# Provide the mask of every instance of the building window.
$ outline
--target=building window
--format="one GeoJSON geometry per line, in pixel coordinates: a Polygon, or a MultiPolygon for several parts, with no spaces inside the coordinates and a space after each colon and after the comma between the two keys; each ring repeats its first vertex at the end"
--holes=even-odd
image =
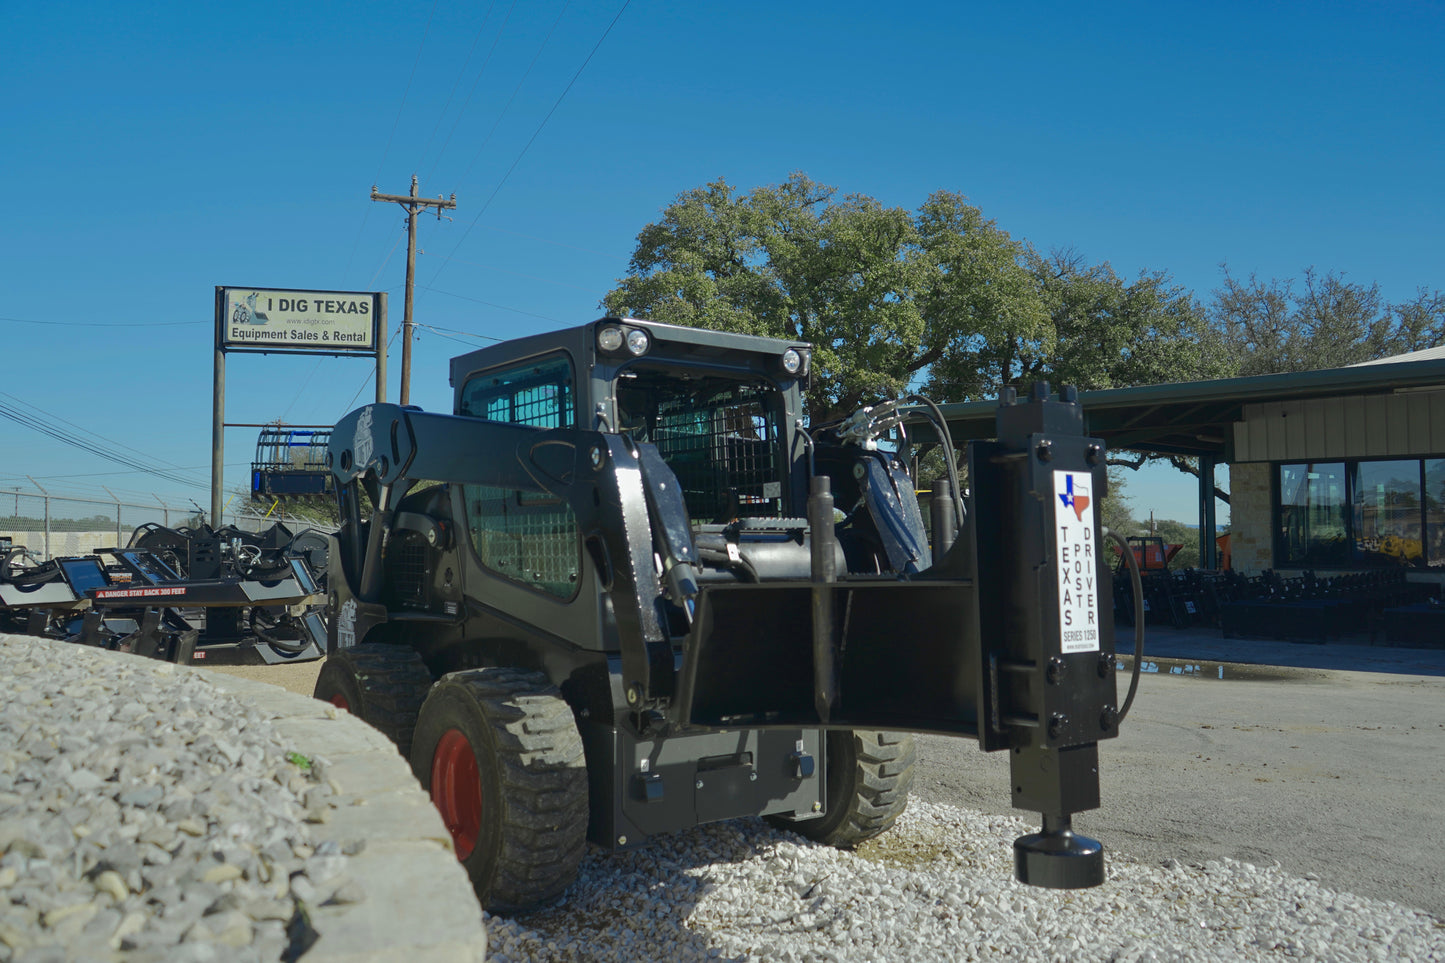
{"type": "Polygon", "coordinates": [[[1420,460],[1392,460],[1356,463],[1352,480],[1353,500],[1354,549],[1356,558],[1365,565],[1400,564],[1421,565],[1423,561],[1420,460]]]}
{"type": "MultiPolygon", "coordinates": [[[[479,560],[490,571],[558,598],[569,599],[576,593],[581,563],[581,539],[574,513],[566,502],[546,494],[466,484],[463,488],[470,539],[479,560]]],[[[574,386],[571,362],[565,357],[554,357],[476,376],[463,387],[461,414],[484,419],[543,428],[567,428],[575,424],[574,386]]]]}
{"type": "Polygon", "coordinates": [[[1428,459],[1423,462],[1425,480],[1424,487],[1425,550],[1427,565],[1432,568],[1445,568],[1445,459],[1428,459]]]}
{"type": "Polygon", "coordinates": [[[1277,566],[1309,568],[1418,567],[1445,568],[1445,459],[1396,459],[1283,464],[1277,466],[1277,495],[1275,505],[1275,557],[1277,566]]]}
{"type": "Polygon", "coordinates": [[[1349,564],[1350,548],[1347,535],[1346,465],[1342,462],[1279,466],[1279,564],[1283,566],[1336,567],[1349,564]]]}

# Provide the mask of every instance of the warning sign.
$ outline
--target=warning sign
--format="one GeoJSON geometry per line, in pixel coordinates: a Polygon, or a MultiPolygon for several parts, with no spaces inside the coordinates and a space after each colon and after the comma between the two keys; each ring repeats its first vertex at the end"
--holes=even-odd
{"type": "Polygon", "coordinates": [[[1056,537],[1061,647],[1063,653],[1096,652],[1100,646],[1099,599],[1096,534],[1093,523],[1092,473],[1067,471],[1054,471],[1056,537]]]}
{"type": "Polygon", "coordinates": [[[166,597],[184,595],[186,591],[185,587],[147,587],[147,588],[100,590],[95,593],[95,599],[138,598],[166,597]]]}

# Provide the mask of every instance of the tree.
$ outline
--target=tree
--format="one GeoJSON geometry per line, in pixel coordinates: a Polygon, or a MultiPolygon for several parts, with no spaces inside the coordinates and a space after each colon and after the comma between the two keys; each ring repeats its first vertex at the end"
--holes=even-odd
{"type": "Polygon", "coordinates": [[[1103,525],[1123,537],[1136,533],[1140,526],[1133,516],[1129,503],[1129,497],[1125,492],[1125,479],[1120,469],[1112,467],[1108,469],[1109,487],[1109,494],[1103,498],[1101,505],[1101,516],[1103,525]]]}
{"type": "Polygon", "coordinates": [[[1445,341],[1445,295],[1420,288],[1414,299],[1395,306],[1382,300],[1377,282],[1367,285],[1347,282],[1342,273],[1331,271],[1321,275],[1313,267],[1305,270],[1301,291],[1293,279],[1261,281],[1252,273],[1246,282],[1235,279],[1225,265],[1223,285],[1215,291],[1210,310],[1211,322],[1233,367],[1240,376],[1338,367],[1435,346],[1445,341]]]}
{"type": "Polygon", "coordinates": [[[1039,291],[1022,262],[1024,249],[957,193],[937,191],[915,212],[888,207],[860,193],[838,199],[836,190],[795,173],[786,182],[738,194],[724,179],[684,193],[665,209],[661,220],[642,229],[626,277],[602,300],[605,310],[659,321],[812,342],[815,386],[807,402],[814,424],[845,415],[865,403],[900,395],[929,372],[948,371],[963,391],[948,400],[970,396],[988,383],[987,367],[1010,368],[1013,362],[988,356],[987,346],[1010,337],[1052,339],[1039,291]]]}
{"type": "Polygon", "coordinates": [[[1413,299],[1400,304],[1392,304],[1389,309],[1393,331],[1394,342],[1389,353],[1396,354],[1417,351],[1436,346],[1445,341],[1445,294],[1439,291],[1431,292],[1421,286],[1413,299]]]}
{"type": "Polygon", "coordinates": [[[1055,250],[1046,257],[1030,250],[1027,263],[1039,286],[1057,338],[1052,350],[1026,358],[1017,375],[1020,384],[1043,379],[1057,385],[1070,384],[1086,390],[1223,377],[1228,370],[1218,349],[1218,338],[1209,325],[1206,313],[1189,291],[1174,283],[1166,271],[1144,271],[1131,283],[1118,276],[1108,262],[1091,266],[1074,250],[1055,250]]]}

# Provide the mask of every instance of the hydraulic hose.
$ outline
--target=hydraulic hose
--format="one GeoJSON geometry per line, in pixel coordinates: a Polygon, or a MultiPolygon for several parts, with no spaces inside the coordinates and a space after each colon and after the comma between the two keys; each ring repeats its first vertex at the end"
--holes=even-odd
{"type": "Polygon", "coordinates": [[[938,430],[945,449],[945,458],[950,484],[952,486],[958,527],[961,532],[965,523],[965,514],[963,492],[958,480],[956,461],[956,451],[947,422],[938,406],[928,398],[915,394],[909,396],[906,400],[923,404],[930,412],[930,419],[938,430]]]}
{"type": "Polygon", "coordinates": [[[1122,723],[1129,712],[1136,694],[1141,672],[1144,635],[1142,578],[1139,569],[1138,562],[1124,539],[1111,529],[1103,528],[1105,536],[1112,539],[1119,547],[1130,571],[1134,600],[1134,620],[1135,634],[1133,667],[1127,695],[1118,715],[1118,722],[1122,723]]]}
{"type": "Polygon", "coordinates": [[[806,442],[809,464],[808,477],[810,479],[816,475],[815,452],[815,443],[813,437],[804,427],[802,419],[798,419],[795,423],[795,429],[806,442]]]}

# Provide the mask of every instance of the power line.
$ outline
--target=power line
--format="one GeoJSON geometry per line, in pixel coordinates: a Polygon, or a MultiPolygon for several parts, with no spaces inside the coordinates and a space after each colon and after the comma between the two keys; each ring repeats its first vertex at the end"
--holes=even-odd
{"type": "Polygon", "coordinates": [[[0,321],[48,326],[107,327],[154,327],[213,324],[213,321],[178,321],[166,322],[144,321],[124,322],[52,321],[0,316],[0,321]]]}
{"type": "Polygon", "coordinates": [[[8,404],[0,401],[0,416],[45,435],[53,439],[101,458],[182,486],[206,489],[207,485],[194,479],[148,465],[113,450],[108,449],[62,430],[8,404]]]}
{"type": "Polygon", "coordinates": [[[438,0],[434,0],[417,52],[397,114],[375,177],[372,181],[379,181],[397,130],[405,109],[406,102],[424,49],[426,39],[436,11],[438,0]]]}
{"type": "Polygon", "coordinates": [[[458,258],[435,255],[428,255],[425,251],[419,250],[417,254],[453,261],[466,265],[507,274],[521,278],[590,293],[594,289],[582,286],[521,273],[498,267],[458,258]]]}
{"type": "MultiPolygon", "coordinates": [[[[352,410],[352,407],[366,385],[373,382],[375,374],[376,368],[375,364],[373,364],[371,371],[351,398],[343,408],[342,413],[335,420],[339,422],[343,416],[352,410]]],[[[388,349],[396,339],[399,333],[399,329],[394,331],[388,341],[388,349]]]]}
{"type": "Polygon", "coordinates": [[[439,294],[484,305],[490,307],[559,324],[565,324],[566,322],[544,315],[490,302],[475,298],[441,290],[421,284],[421,289],[439,294]]]}
{"type": "MultiPolygon", "coordinates": [[[[438,0],[434,0],[413,64],[394,123],[373,181],[379,181],[396,133],[424,48],[426,39],[435,14],[438,0]]],[[[348,278],[362,236],[369,218],[370,209],[366,208],[363,219],[354,240],[352,249],[342,275],[343,279],[348,278]]]]}
{"type": "MultiPolygon", "coordinates": [[[[471,223],[453,248],[453,254],[458,250],[530,148],[581,75],[629,5],[631,0],[624,0],[622,6],[604,31],[599,39],[526,143],[506,171],[497,186],[481,207],[471,223]]],[[[434,284],[445,266],[444,261],[432,279],[434,284]]]]}
{"type": "MultiPolygon", "coordinates": [[[[158,461],[147,453],[84,427],[8,393],[0,392],[0,397],[7,398],[12,402],[39,414],[53,421],[70,427],[75,430],[74,437],[83,441],[82,435],[88,435],[97,440],[98,443],[112,445],[151,461],[158,461]]],[[[170,463],[161,462],[162,466],[169,470],[187,470],[170,463]]]]}
{"type": "MultiPolygon", "coordinates": [[[[296,394],[281,415],[279,419],[284,419],[300,398],[326,358],[322,357],[318,359],[302,382],[296,394]]],[[[391,254],[389,253],[387,258],[377,272],[377,277],[389,261],[391,254]]],[[[396,247],[400,240],[401,235],[398,235],[397,242],[393,244],[392,252],[394,253],[396,247]]],[[[372,277],[372,284],[376,281],[376,276],[372,277]]],[[[392,293],[395,289],[393,288],[386,293],[392,293]]]]}
{"type": "Polygon", "coordinates": [[[500,343],[505,339],[484,335],[425,324],[419,322],[417,326],[425,329],[441,337],[461,343],[466,343],[455,335],[500,343]]]}
{"type": "MultiPolygon", "coordinates": [[[[431,180],[437,165],[444,154],[456,129],[465,113],[475,89],[490,62],[515,5],[513,0],[496,38],[463,103],[434,162],[427,179],[431,180]]],[[[421,156],[428,154],[452,101],[463,76],[481,39],[495,7],[495,0],[489,6],[450,92],[432,133],[429,137],[421,156]]]]}
{"type": "Polygon", "coordinates": [[[282,412],[278,420],[284,420],[291,410],[296,404],[308,386],[310,381],[315,375],[324,361],[328,359],[324,356],[317,358],[316,362],[301,383],[300,387],[292,400],[282,412]]]}
{"type": "MultiPolygon", "coordinates": [[[[37,475],[15,474],[0,475],[0,484],[23,479],[50,480],[60,480],[74,478],[91,478],[121,476],[140,474],[146,474],[145,470],[135,469],[102,472],[90,471],[77,473],[37,475]]],[[[209,464],[194,466],[176,466],[178,470],[194,471],[209,470],[209,464]]],[[[249,467],[250,462],[226,463],[227,468],[249,467]]],[[[136,491],[117,488],[121,491],[136,491]]]]}
{"type": "Polygon", "coordinates": [[[483,229],[529,239],[551,245],[587,253],[595,254],[609,258],[616,258],[616,252],[605,252],[595,249],[555,241],[538,236],[487,225],[483,225],[483,229]]]}
{"type": "Polygon", "coordinates": [[[465,169],[459,180],[464,181],[481,158],[490,142],[493,135],[501,123],[547,45],[570,4],[570,0],[566,0],[535,54],[521,77],[516,84],[508,100],[492,125],[472,161],[465,169]]]}
{"type": "Polygon", "coordinates": [[[406,231],[401,231],[398,235],[387,255],[372,277],[367,286],[370,287],[374,284],[386,267],[403,237],[406,236],[406,231]]]}

